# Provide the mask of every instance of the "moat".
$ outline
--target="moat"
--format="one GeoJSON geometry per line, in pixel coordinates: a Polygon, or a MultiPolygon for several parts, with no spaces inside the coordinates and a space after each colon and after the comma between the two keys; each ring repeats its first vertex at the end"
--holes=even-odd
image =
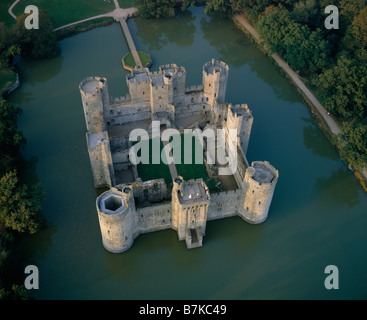
{"type": "Polygon", "coordinates": [[[367,299],[367,258],[366,254],[367,197],[356,180],[314,122],[311,114],[285,79],[276,70],[270,61],[229,21],[203,16],[199,7],[170,20],[151,20],[135,19],[128,22],[138,49],[152,54],[154,69],[169,62],[186,67],[188,86],[200,83],[202,79],[202,65],[214,57],[230,65],[230,75],[228,79],[227,100],[235,104],[246,102],[253,112],[254,120],[247,156],[249,161],[269,159],[281,174],[266,223],[256,226],[247,224],[237,217],[207,223],[204,245],[201,249],[187,250],[184,242],[177,241],[177,233],[171,230],[143,235],[136,239],[133,248],[120,255],[112,254],[103,249],[95,204],[96,197],[85,138],[86,127],[78,87],[80,80],[89,76],[99,75],[108,78],[111,96],[121,96],[127,93],[125,78],[127,73],[121,66],[121,58],[128,50],[127,45],[121,41],[121,27],[117,24],[92,30],[61,41],[62,53],[60,57],[49,61],[24,62],[25,72],[21,75],[22,85],[9,99],[24,109],[19,125],[28,140],[25,156],[38,156],[37,172],[47,194],[42,208],[50,227],[25,247],[40,271],[40,289],[34,292],[36,299],[339,299],[367,299]],[[340,290],[329,291],[324,288],[325,267],[332,264],[338,266],[340,274],[340,290]]]}

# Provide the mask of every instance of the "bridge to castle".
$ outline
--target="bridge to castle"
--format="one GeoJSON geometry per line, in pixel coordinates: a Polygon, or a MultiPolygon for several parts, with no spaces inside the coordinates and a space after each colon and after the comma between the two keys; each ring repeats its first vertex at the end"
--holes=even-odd
{"type": "MultiPolygon", "coordinates": [[[[72,26],[85,22],[101,18],[111,17],[120,23],[131,53],[132,53],[133,58],[136,66],[142,67],[142,63],[137,51],[136,47],[128,26],[126,22],[127,19],[138,12],[137,8],[120,8],[118,0],[114,0],[115,10],[108,13],[95,16],[70,23],[54,29],[53,31],[58,31],[66,28],[72,26]]],[[[15,0],[13,4],[9,7],[8,12],[12,17],[13,19],[17,18],[13,11],[14,7],[21,1],[19,0],[15,0]]]]}

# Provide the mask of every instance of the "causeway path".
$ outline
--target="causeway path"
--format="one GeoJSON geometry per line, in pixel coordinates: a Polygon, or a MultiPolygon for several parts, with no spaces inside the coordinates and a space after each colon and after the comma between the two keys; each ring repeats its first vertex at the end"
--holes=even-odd
{"type": "MultiPolygon", "coordinates": [[[[58,31],[66,28],[72,26],[85,22],[96,19],[109,17],[113,18],[120,23],[130,50],[134,59],[135,65],[142,67],[142,63],[137,51],[136,47],[126,21],[130,17],[137,13],[138,9],[133,7],[124,9],[119,6],[118,0],[114,0],[115,10],[108,13],[95,16],[77,21],[70,23],[54,29],[53,31],[58,31]]],[[[9,7],[8,12],[15,20],[17,18],[13,12],[13,9],[21,0],[17,0],[9,7]]]]}
{"type": "Polygon", "coordinates": [[[8,12],[15,20],[16,18],[16,17],[14,13],[13,14],[13,9],[20,1],[21,0],[17,0],[9,7],[8,12]]]}
{"type": "MultiPolygon", "coordinates": [[[[336,135],[344,133],[336,122],[328,112],[317,99],[313,94],[306,86],[295,71],[276,53],[270,55],[278,64],[280,68],[281,68],[286,72],[293,82],[302,92],[314,106],[318,111],[325,121],[329,127],[332,133],[336,135]]],[[[243,14],[239,15],[235,15],[234,19],[250,33],[256,41],[256,42],[260,43],[261,39],[258,33],[252,26],[243,14]]]]}

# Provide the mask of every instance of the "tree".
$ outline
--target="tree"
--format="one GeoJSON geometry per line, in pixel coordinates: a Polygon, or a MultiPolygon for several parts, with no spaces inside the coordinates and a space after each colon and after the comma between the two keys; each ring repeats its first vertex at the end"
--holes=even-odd
{"type": "Polygon", "coordinates": [[[330,52],[330,47],[323,37],[321,30],[312,31],[305,25],[295,22],[291,17],[290,13],[284,8],[275,8],[272,6],[266,9],[264,14],[261,18],[256,26],[261,36],[270,47],[273,52],[278,52],[290,65],[294,69],[300,71],[307,71],[316,72],[323,69],[326,65],[328,56],[330,52]]]}
{"type": "Polygon", "coordinates": [[[174,17],[175,13],[175,9],[174,8],[176,4],[175,0],[134,0],[135,6],[137,6],[142,17],[147,18],[169,18],[174,17]]]}
{"type": "Polygon", "coordinates": [[[318,4],[317,0],[301,0],[295,4],[293,9],[292,16],[296,22],[303,24],[307,24],[312,30],[316,30],[318,26],[321,27],[321,21],[323,17],[321,9],[318,4]]]}
{"type": "Polygon", "coordinates": [[[60,51],[60,47],[57,41],[57,35],[53,32],[54,26],[52,18],[48,13],[40,9],[39,12],[39,29],[26,29],[24,22],[28,14],[23,14],[17,17],[16,24],[11,29],[11,33],[14,44],[19,44],[21,49],[22,55],[38,59],[43,58],[50,58],[59,55],[60,51]]]}
{"type": "Polygon", "coordinates": [[[352,23],[352,29],[353,35],[355,39],[355,43],[357,44],[357,56],[362,60],[367,61],[367,6],[360,11],[358,15],[355,16],[352,23]]]}
{"type": "Polygon", "coordinates": [[[345,120],[362,119],[367,116],[367,98],[366,94],[367,90],[367,68],[359,64],[357,60],[352,60],[342,56],[338,60],[337,65],[334,66],[313,79],[313,84],[315,85],[321,90],[324,104],[326,108],[345,120]]]}
{"type": "Polygon", "coordinates": [[[0,151],[1,149],[0,158],[0,176],[5,173],[16,168],[20,167],[24,164],[20,151],[25,145],[26,141],[21,131],[18,130],[17,123],[18,118],[22,112],[20,108],[14,105],[3,99],[0,99],[0,151]]]}
{"type": "MultiPolygon", "coordinates": [[[[254,6],[253,0],[247,1],[249,0],[211,0],[207,1],[206,7],[204,12],[207,13],[211,14],[213,13],[217,13],[224,18],[232,15],[238,13],[242,13],[245,8],[246,4],[249,4],[251,8],[254,6]]],[[[254,0],[256,1],[254,2],[258,1],[260,0],[254,0]]]]}
{"type": "Polygon", "coordinates": [[[19,184],[16,169],[4,175],[0,180],[0,229],[13,230],[22,233],[32,234],[39,230],[42,224],[42,218],[40,214],[40,204],[43,197],[40,184],[36,184],[29,187],[23,183],[23,185],[19,184]]]}
{"type": "Polygon", "coordinates": [[[15,44],[12,44],[12,38],[11,40],[10,30],[2,23],[0,23],[0,67],[4,68],[8,68],[11,64],[11,60],[16,54],[20,54],[20,46],[15,44]]]}
{"type": "Polygon", "coordinates": [[[32,300],[32,298],[28,290],[25,289],[23,285],[13,285],[10,292],[4,289],[5,288],[0,289],[0,300],[32,300]]]}

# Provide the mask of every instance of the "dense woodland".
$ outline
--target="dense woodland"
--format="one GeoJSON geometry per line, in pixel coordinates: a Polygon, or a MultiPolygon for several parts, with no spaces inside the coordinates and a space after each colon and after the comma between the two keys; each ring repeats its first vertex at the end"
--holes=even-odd
{"type": "MultiPolygon", "coordinates": [[[[229,17],[237,13],[243,13],[255,27],[271,51],[279,53],[300,75],[316,94],[327,109],[331,112],[341,125],[345,133],[338,145],[342,159],[349,165],[357,169],[363,168],[367,162],[367,2],[362,0],[211,0],[207,0],[205,12],[209,14],[217,14],[223,17],[229,17]],[[339,12],[339,30],[329,30],[325,28],[325,8],[330,4],[338,6],[339,12]]],[[[184,9],[188,6],[194,5],[197,1],[185,0],[181,1],[169,0],[135,0],[144,17],[170,17],[174,15],[174,9],[179,2],[184,9]]]]}
{"type": "MultiPolygon", "coordinates": [[[[27,299],[31,298],[28,291],[22,285],[24,274],[19,280],[17,275],[25,270],[18,270],[21,265],[25,263],[20,252],[15,249],[20,242],[40,230],[44,222],[41,212],[41,202],[43,198],[43,192],[40,184],[32,171],[31,163],[23,158],[22,153],[26,140],[17,125],[18,119],[22,112],[20,108],[10,103],[0,96],[0,299],[27,299]]],[[[11,28],[7,28],[4,24],[0,24],[0,69],[15,69],[16,67],[12,64],[14,56],[18,54],[34,58],[44,58],[56,56],[61,52],[55,35],[52,31],[53,27],[52,18],[46,13],[40,10],[40,29],[44,31],[25,29],[24,24],[25,15],[20,16],[11,28]]]]}

